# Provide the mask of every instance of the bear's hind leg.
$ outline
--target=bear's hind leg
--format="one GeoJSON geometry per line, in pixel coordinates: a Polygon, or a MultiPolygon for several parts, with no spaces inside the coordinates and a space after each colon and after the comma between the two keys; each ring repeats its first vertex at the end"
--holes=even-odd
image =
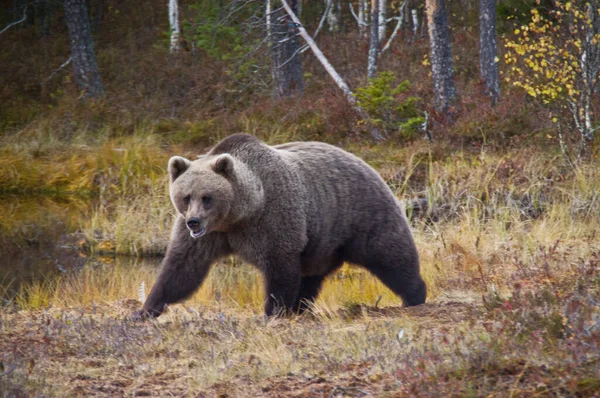
{"type": "Polygon", "coordinates": [[[348,260],[363,266],[382,281],[385,285],[402,298],[403,306],[412,306],[425,303],[426,297],[426,286],[420,275],[420,270],[418,254],[413,242],[399,235],[397,231],[393,229],[371,237],[367,242],[357,242],[353,245],[348,247],[348,252],[351,256],[348,260]]]}
{"type": "Polygon", "coordinates": [[[316,275],[314,276],[307,276],[302,278],[301,282],[300,291],[297,302],[294,308],[297,308],[298,313],[302,313],[309,309],[314,301],[315,301],[318,295],[324,279],[324,276],[320,275],[316,275]]]}

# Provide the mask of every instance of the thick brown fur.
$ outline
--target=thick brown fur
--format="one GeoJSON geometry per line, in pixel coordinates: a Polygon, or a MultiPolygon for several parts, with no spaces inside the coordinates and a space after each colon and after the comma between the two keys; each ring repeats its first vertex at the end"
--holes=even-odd
{"type": "Polygon", "coordinates": [[[418,254],[408,225],[398,200],[375,170],[358,158],[334,146],[317,142],[296,142],[270,147],[251,135],[237,134],[224,139],[206,155],[194,161],[174,156],[169,162],[171,200],[178,212],[160,275],[144,305],[142,314],[159,316],[166,304],[177,302],[189,296],[200,286],[212,263],[222,257],[235,254],[257,267],[264,274],[266,298],[265,311],[267,315],[304,310],[317,296],[324,278],[347,262],[365,267],[402,298],[405,306],[425,303],[426,287],[420,275],[418,254]]]}

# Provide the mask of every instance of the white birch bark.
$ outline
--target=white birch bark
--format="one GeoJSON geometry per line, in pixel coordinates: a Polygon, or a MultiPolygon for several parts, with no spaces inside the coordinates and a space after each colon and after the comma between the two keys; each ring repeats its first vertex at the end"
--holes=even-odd
{"type": "Polygon", "coordinates": [[[374,78],[377,73],[377,64],[379,52],[379,41],[378,37],[379,27],[379,0],[371,0],[371,15],[370,34],[369,49],[368,58],[367,73],[369,78],[374,78]]]}
{"type": "Polygon", "coordinates": [[[366,16],[367,6],[365,0],[359,0],[358,5],[358,15],[355,13],[352,2],[349,2],[349,7],[352,15],[355,19],[359,28],[359,32],[362,37],[366,37],[366,28],[368,25],[365,20],[366,16]]]}
{"type": "Polygon", "coordinates": [[[367,5],[365,1],[363,0],[359,0],[358,3],[358,19],[360,22],[364,22],[365,21],[365,17],[367,5]]]}
{"type": "MultiPolygon", "coordinates": [[[[347,100],[362,119],[366,120],[371,119],[364,109],[358,105],[355,97],[352,91],[325,56],[312,38],[303,26],[288,4],[286,0],[281,0],[283,6],[292,20],[297,26],[299,33],[309,46],[314,54],[336,84],[343,92],[347,100]]],[[[371,134],[374,139],[381,142],[384,138],[377,128],[372,127],[371,134]]]]}
{"type": "Polygon", "coordinates": [[[181,49],[180,40],[181,34],[179,18],[178,1],[176,0],[169,0],[169,13],[170,35],[170,52],[173,53],[177,52],[181,49]]]}
{"type": "Polygon", "coordinates": [[[333,32],[339,31],[340,15],[340,0],[327,0],[327,6],[326,6],[329,11],[327,15],[327,21],[329,26],[329,30],[333,32]]]}
{"type": "Polygon", "coordinates": [[[385,45],[380,52],[379,56],[385,52],[389,49],[392,42],[395,38],[402,27],[405,18],[404,13],[405,9],[408,3],[408,0],[404,0],[404,1],[400,8],[398,17],[396,17],[397,23],[393,31],[385,45]]]}
{"type": "Polygon", "coordinates": [[[412,32],[414,37],[415,35],[416,37],[418,29],[419,25],[418,10],[416,9],[412,9],[411,12],[413,27],[412,32]]]}
{"type": "Polygon", "coordinates": [[[381,44],[385,39],[387,34],[386,30],[387,24],[387,1],[385,0],[379,0],[379,24],[378,39],[381,44]]]}
{"type": "MultiPolygon", "coordinates": [[[[267,36],[270,38],[271,36],[271,0],[266,0],[265,7],[265,16],[266,14],[265,20],[267,36]]],[[[268,42],[270,47],[270,39],[268,42]]]]}

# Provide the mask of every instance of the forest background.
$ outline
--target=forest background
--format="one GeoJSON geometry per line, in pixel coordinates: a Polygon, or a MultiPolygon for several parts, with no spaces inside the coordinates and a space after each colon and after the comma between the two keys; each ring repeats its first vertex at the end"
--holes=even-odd
{"type": "Polygon", "coordinates": [[[600,173],[596,133],[600,60],[600,2],[540,0],[272,1],[181,0],[132,2],[122,0],[0,1],[0,275],[3,305],[0,315],[0,392],[5,396],[55,395],[358,396],[514,396],[597,396],[600,386],[600,173]],[[130,320],[155,278],[157,261],[165,250],[173,215],[167,192],[166,162],[174,153],[192,158],[231,133],[248,132],[272,144],[296,140],[319,140],[343,147],[373,165],[403,202],[414,231],[429,292],[427,305],[400,309],[400,300],[365,271],[348,265],[327,281],[311,315],[266,321],[260,316],[263,298],[259,273],[233,258],[216,265],[200,291],[183,305],[172,306],[160,320],[138,324],[130,320]]]}

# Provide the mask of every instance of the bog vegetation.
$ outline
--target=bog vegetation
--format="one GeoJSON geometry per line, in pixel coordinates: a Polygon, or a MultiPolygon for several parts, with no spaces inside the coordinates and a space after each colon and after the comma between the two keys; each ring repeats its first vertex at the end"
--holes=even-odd
{"type": "MultiPolygon", "coordinates": [[[[106,95],[98,99],[82,98],[69,65],[51,74],[70,57],[70,45],[62,9],[51,2],[51,19],[46,34],[41,19],[28,20],[0,33],[0,256],[69,243],[73,256],[85,259],[82,266],[30,279],[13,280],[9,270],[1,270],[0,349],[0,390],[4,396],[176,395],[229,396],[597,396],[600,386],[600,177],[594,110],[599,106],[594,84],[598,75],[582,75],[581,55],[588,39],[597,48],[597,34],[584,32],[598,16],[581,2],[502,1],[498,6],[499,64],[503,79],[501,100],[493,107],[480,82],[478,69],[477,4],[471,1],[448,2],[455,81],[459,96],[448,116],[435,110],[429,63],[429,43],[424,29],[406,24],[379,60],[379,77],[366,80],[368,42],[346,7],[335,31],[325,26],[316,38],[319,46],[353,90],[371,120],[361,120],[310,52],[302,53],[304,93],[292,97],[274,96],[268,51],[255,51],[262,39],[250,22],[257,9],[245,7],[230,15],[221,1],[181,1],[182,51],[170,54],[167,10],[164,2],[89,2],[95,49],[106,95]],[[233,258],[216,265],[200,290],[185,304],[172,306],[158,321],[139,323],[128,320],[157,276],[156,264],[167,243],[173,212],[167,193],[166,161],[175,154],[192,158],[229,134],[244,131],[273,144],[296,140],[321,140],[346,148],[376,168],[404,204],[413,229],[429,294],[426,305],[402,310],[400,300],[364,270],[348,265],[328,280],[311,314],[269,321],[262,317],[263,286],[257,271],[233,258]],[[372,142],[368,129],[375,124],[387,136],[384,142],[372,142]]],[[[317,29],[323,10],[321,3],[303,2],[302,19],[311,33],[317,29]]],[[[388,18],[404,8],[424,17],[420,3],[388,1],[388,18]]],[[[22,16],[1,12],[3,26],[22,16]]],[[[49,263],[60,267],[60,259],[48,258],[49,263]]]]}

